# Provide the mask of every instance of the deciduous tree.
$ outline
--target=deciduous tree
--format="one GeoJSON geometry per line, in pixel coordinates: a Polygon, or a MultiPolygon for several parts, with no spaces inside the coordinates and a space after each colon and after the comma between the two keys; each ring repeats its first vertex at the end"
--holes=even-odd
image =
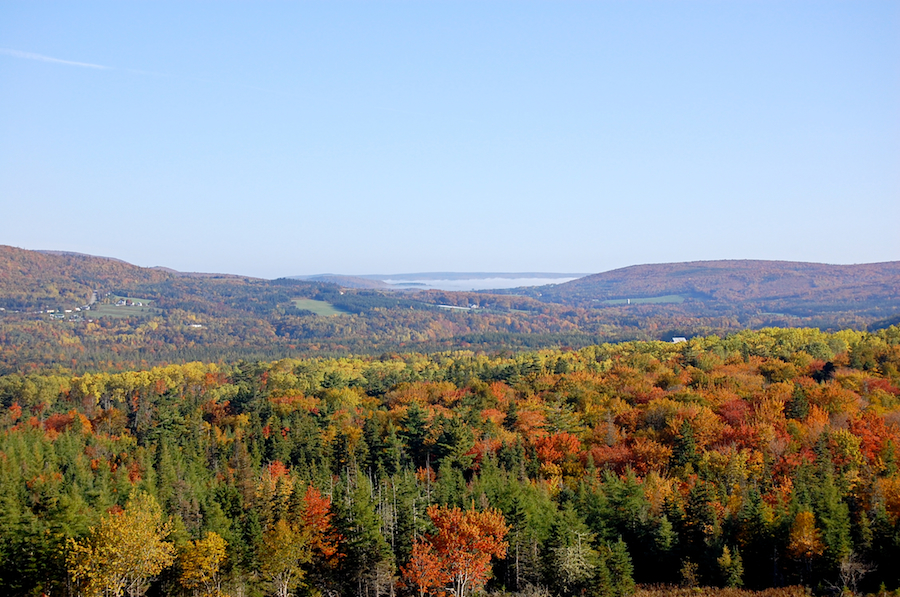
{"type": "Polygon", "coordinates": [[[221,580],[220,569],[226,558],[226,551],[227,543],[221,536],[214,532],[210,532],[202,539],[189,542],[180,555],[179,559],[182,571],[180,582],[184,587],[192,591],[196,597],[218,597],[221,593],[221,580]]]}
{"type": "Polygon", "coordinates": [[[266,530],[263,535],[259,556],[263,576],[271,585],[277,597],[289,597],[292,591],[304,577],[305,573],[302,566],[312,560],[312,552],[308,532],[300,526],[281,518],[266,530]]]}
{"type": "Polygon", "coordinates": [[[68,558],[69,570],[74,580],[81,584],[85,595],[90,596],[119,597],[126,594],[132,597],[143,595],[149,587],[150,581],[174,561],[175,548],[173,544],[165,540],[170,531],[168,523],[163,523],[161,510],[154,497],[142,492],[131,495],[124,510],[118,510],[108,513],[83,541],[70,540],[68,558]]]}
{"type": "Polygon", "coordinates": [[[404,579],[408,585],[417,587],[421,594],[440,594],[433,584],[438,580],[444,580],[451,595],[455,597],[464,597],[475,592],[484,585],[490,575],[490,562],[492,557],[504,558],[508,544],[505,539],[508,530],[502,514],[498,511],[491,509],[480,512],[452,507],[431,505],[426,512],[437,530],[435,534],[427,536],[424,541],[417,542],[418,547],[414,546],[413,557],[404,570],[404,579]],[[413,579],[425,579],[428,583],[422,584],[413,579]]]}

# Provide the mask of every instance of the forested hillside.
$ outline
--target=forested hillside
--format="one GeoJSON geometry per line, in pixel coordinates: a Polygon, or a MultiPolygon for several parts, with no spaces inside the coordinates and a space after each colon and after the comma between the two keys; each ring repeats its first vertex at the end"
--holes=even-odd
{"type": "Polygon", "coordinates": [[[849,313],[877,319],[895,316],[900,308],[900,262],[852,265],[835,265],[778,261],[728,260],[633,266],[577,279],[563,284],[523,291],[528,295],[547,301],[572,305],[602,307],[624,303],[655,305],[662,309],[674,307],[695,316],[728,315],[744,318],[754,314],[767,313],[799,318],[819,317],[823,322],[849,313]]]}
{"type": "Polygon", "coordinates": [[[546,298],[574,301],[602,300],[677,295],[721,301],[750,301],[795,298],[834,302],[860,300],[876,302],[898,298],[900,277],[900,262],[852,265],[836,265],[779,261],[739,260],[723,260],[633,266],[585,277],[548,288],[542,295],[546,298]]]}
{"type": "Polygon", "coordinates": [[[628,595],[636,582],[761,588],[799,584],[821,591],[900,589],[900,328],[874,332],[771,329],[682,342],[631,342],[566,351],[546,350],[502,357],[462,351],[224,364],[190,363],[114,373],[5,375],[0,381],[0,584],[7,595],[76,595],[121,579],[155,594],[308,595],[468,595],[477,588],[531,595],[628,595]]]}
{"type": "Polygon", "coordinates": [[[116,259],[90,256],[71,253],[47,253],[26,250],[0,245],[0,306],[8,310],[31,310],[60,305],[79,307],[91,301],[92,291],[108,287],[126,287],[134,284],[156,282],[171,277],[169,273],[159,270],[138,267],[116,259]]]}
{"type": "Polygon", "coordinates": [[[394,352],[428,352],[468,349],[492,353],[539,348],[578,348],[604,342],[674,338],[768,327],[818,327],[827,331],[878,329],[894,324],[900,316],[900,287],[895,264],[839,267],[759,262],[712,262],[636,268],[592,276],[555,287],[516,290],[520,294],[440,291],[398,292],[369,288],[341,288],[337,284],[287,279],[267,280],[225,275],[186,274],[157,268],[141,268],[111,259],[69,254],[48,254],[0,246],[0,373],[42,371],[65,369],[78,372],[139,368],[198,360],[219,362],[394,352]]]}

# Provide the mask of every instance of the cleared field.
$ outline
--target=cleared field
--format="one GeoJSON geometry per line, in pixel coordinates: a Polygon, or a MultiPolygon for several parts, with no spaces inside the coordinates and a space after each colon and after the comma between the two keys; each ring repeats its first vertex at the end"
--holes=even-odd
{"type": "Polygon", "coordinates": [[[136,306],[120,306],[98,303],[91,306],[89,311],[82,312],[85,317],[93,318],[100,317],[152,317],[161,314],[161,310],[145,306],[138,307],[136,306]]]}
{"type": "Polygon", "coordinates": [[[113,295],[109,297],[111,303],[94,303],[85,315],[87,317],[150,317],[158,315],[162,313],[161,309],[156,309],[151,306],[153,301],[149,299],[113,295]],[[118,306],[114,303],[120,300],[125,300],[135,304],[129,306],[124,305],[118,306]],[[141,303],[140,307],[136,303],[141,303]]]}
{"type": "Polygon", "coordinates": [[[679,295],[663,295],[665,296],[638,298],[605,300],[601,304],[610,305],[637,304],[656,304],[681,303],[685,300],[683,296],[679,295]]]}
{"type": "Polygon", "coordinates": [[[321,316],[344,315],[348,313],[325,301],[302,298],[304,299],[294,299],[292,301],[296,308],[303,310],[307,310],[321,316]]]}

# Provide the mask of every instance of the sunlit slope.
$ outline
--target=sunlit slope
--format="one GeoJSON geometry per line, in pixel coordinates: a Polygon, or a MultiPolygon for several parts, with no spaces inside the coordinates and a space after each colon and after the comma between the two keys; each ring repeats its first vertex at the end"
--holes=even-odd
{"type": "Polygon", "coordinates": [[[142,268],[117,259],[62,252],[45,252],[25,250],[13,247],[0,245],[0,306],[7,308],[28,308],[44,306],[49,303],[61,302],[68,305],[84,304],[90,301],[92,291],[113,287],[124,287],[139,284],[159,283],[170,278],[173,273],[153,268],[142,268]]]}
{"type": "Polygon", "coordinates": [[[706,261],[632,266],[586,277],[556,286],[542,288],[531,291],[535,295],[539,292],[541,300],[584,306],[610,304],[631,300],[638,304],[652,302],[647,299],[664,299],[658,303],[683,302],[687,306],[712,308],[744,305],[781,312],[807,313],[811,310],[850,310],[859,311],[886,310],[900,305],[900,261],[855,265],[834,265],[776,261],[734,260],[730,261],[706,261]]]}

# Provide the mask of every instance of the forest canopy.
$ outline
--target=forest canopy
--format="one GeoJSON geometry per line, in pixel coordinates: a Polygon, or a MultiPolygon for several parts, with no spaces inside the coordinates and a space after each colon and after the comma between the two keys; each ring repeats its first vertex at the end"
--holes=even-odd
{"type": "Polygon", "coordinates": [[[629,595],[637,582],[763,588],[800,584],[818,591],[900,589],[900,327],[875,332],[772,329],[693,338],[683,343],[640,341],[501,356],[462,351],[214,363],[194,362],[116,372],[11,373],[0,377],[0,582],[9,595],[86,594],[99,590],[166,595],[244,594],[469,595],[475,590],[519,592],[542,590],[557,595],[629,595]],[[141,529],[149,557],[135,562],[122,528],[141,529]],[[464,544],[471,554],[464,562],[453,557],[464,544]]]}

